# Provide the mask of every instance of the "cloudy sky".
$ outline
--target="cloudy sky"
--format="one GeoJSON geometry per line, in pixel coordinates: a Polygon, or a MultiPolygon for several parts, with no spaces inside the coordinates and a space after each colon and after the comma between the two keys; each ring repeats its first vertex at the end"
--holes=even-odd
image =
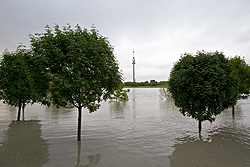
{"type": "Polygon", "coordinates": [[[33,34],[39,32],[44,32],[46,23],[53,28],[55,22],[61,27],[70,24],[73,28],[77,23],[83,28],[90,28],[93,23],[103,36],[109,37],[110,43],[114,46],[116,56],[124,75],[125,81],[132,81],[132,65],[133,47],[135,51],[136,67],[136,81],[139,82],[154,79],[158,81],[164,80],[168,80],[170,71],[174,62],[178,61],[182,53],[195,53],[199,50],[212,51],[222,51],[228,57],[237,55],[244,56],[247,63],[250,64],[250,0],[146,0],[42,0],[0,0],[0,54],[7,48],[11,51],[16,49],[18,43],[22,43],[29,47],[29,39],[28,34],[33,34]]]}

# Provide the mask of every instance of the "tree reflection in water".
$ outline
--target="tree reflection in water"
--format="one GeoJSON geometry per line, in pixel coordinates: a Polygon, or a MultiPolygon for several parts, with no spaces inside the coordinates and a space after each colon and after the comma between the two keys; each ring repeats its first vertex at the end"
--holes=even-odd
{"type": "Polygon", "coordinates": [[[77,163],[75,167],[97,167],[98,164],[101,159],[101,154],[99,153],[95,155],[90,155],[87,157],[88,161],[88,164],[84,165],[80,165],[81,159],[81,141],[77,141],[78,143],[76,144],[78,144],[77,159],[77,163]]]}
{"type": "Polygon", "coordinates": [[[243,127],[240,129],[236,129],[228,127],[224,127],[216,130],[217,131],[211,132],[214,134],[208,139],[199,139],[192,137],[187,136],[187,137],[177,139],[178,143],[174,145],[175,149],[173,153],[170,157],[170,161],[171,167],[182,166],[190,167],[197,166],[224,166],[228,167],[243,166],[250,166],[250,161],[249,157],[250,153],[250,145],[247,144],[250,138],[250,134],[246,131],[242,131],[243,127]]]}
{"type": "Polygon", "coordinates": [[[42,166],[48,162],[49,160],[49,154],[48,149],[49,145],[46,140],[44,140],[41,136],[42,131],[41,130],[41,124],[39,124],[39,121],[33,120],[31,121],[12,121],[8,129],[5,133],[5,138],[0,148],[0,156],[1,158],[0,162],[0,166],[35,166],[37,167],[42,166]]]}
{"type": "Polygon", "coordinates": [[[126,111],[128,107],[127,106],[127,101],[109,101],[110,109],[110,113],[111,119],[125,119],[125,109],[126,111]]]}

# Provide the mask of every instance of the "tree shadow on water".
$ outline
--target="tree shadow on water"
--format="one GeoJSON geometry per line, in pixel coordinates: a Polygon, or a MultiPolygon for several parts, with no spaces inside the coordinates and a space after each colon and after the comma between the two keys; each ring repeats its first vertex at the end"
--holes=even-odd
{"type": "Polygon", "coordinates": [[[201,135],[199,139],[190,137],[186,137],[177,139],[178,143],[174,145],[175,149],[171,156],[169,156],[171,167],[179,167],[183,166],[187,167],[200,166],[198,167],[209,166],[227,167],[244,166],[250,166],[250,161],[249,157],[250,153],[249,138],[249,133],[245,134],[240,132],[235,133],[231,131],[233,129],[228,128],[220,129],[212,135],[210,139],[202,139],[201,135]]]}
{"type": "Polygon", "coordinates": [[[49,145],[46,140],[44,140],[41,136],[42,131],[41,130],[41,123],[40,125],[38,120],[34,120],[30,121],[12,121],[8,129],[5,133],[5,138],[2,143],[0,147],[0,166],[16,166],[20,167],[25,166],[35,166],[37,167],[42,166],[48,162],[49,160],[49,154],[48,149],[49,145]]]}

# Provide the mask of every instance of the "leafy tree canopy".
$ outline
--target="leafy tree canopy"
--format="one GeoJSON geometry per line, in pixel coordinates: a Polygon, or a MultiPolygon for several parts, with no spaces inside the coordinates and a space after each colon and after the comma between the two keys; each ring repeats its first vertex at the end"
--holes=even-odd
{"type": "Polygon", "coordinates": [[[244,58],[239,57],[241,56],[236,56],[234,57],[229,59],[229,63],[232,69],[232,74],[236,76],[239,82],[239,84],[237,88],[238,94],[238,98],[245,98],[249,96],[250,92],[250,66],[245,62],[244,58]]]}
{"type": "Polygon", "coordinates": [[[82,29],[78,24],[73,30],[70,25],[69,25],[61,30],[58,25],[55,25],[54,31],[48,26],[46,26],[46,32],[34,35],[30,35],[32,49],[36,58],[40,58],[39,60],[44,63],[44,68],[51,78],[51,93],[54,103],[59,107],[69,105],[69,104],[78,108],[85,107],[89,109],[89,112],[92,112],[99,108],[99,103],[103,100],[105,100],[113,93],[116,88],[118,88],[122,78],[119,69],[118,64],[113,53],[113,48],[110,44],[107,38],[103,37],[92,25],[92,30],[82,29]]]}
{"type": "Polygon", "coordinates": [[[34,94],[30,80],[27,62],[29,58],[30,53],[24,46],[20,45],[15,52],[10,52],[6,50],[3,54],[3,58],[1,62],[0,69],[0,84],[1,96],[3,100],[3,102],[8,104],[12,106],[18,107],[18,114],[17,118],[18,122],[20,119],[20,115],[21,109],[22,107],[24,111],[24,108],[27,103],[31,103],[34,96],[34,94]]]}
{"type": "Polygon", "coordinates": [[[200,122],[207,120],[211,122],[215,120],[215,116],[221,113],[225,109],[235,104],[237,95],[236,87],[238,84],[237,79],[232,75],[230,66],[227,60],[222,52],[212,52],[198,51],[196,55],[186,53],[182,56],[178,62],[176,62],[170,73],[169,86],[169,90],[174,100],[176,106],[180,108],[181,113],[186,116],[190,116],[200,122]]]}

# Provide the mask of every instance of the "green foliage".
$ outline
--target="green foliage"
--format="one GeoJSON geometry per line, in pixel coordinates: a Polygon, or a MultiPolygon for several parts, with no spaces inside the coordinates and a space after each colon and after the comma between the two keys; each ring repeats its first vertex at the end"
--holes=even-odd
{"type": "Polygon", "coordinates": [[[178,62],[176,62],[170,73],[169,85],[169,89],[176,106],[180,108],[180,112],[185,116],[190,116],[200,122],[207,120],[211,122],[215,120],[215,116],[221,113],[225,109],[235,104],[237,99],[237,93],[236,88],[238,84],[237,79],[232,75],[230,67],[228,61],[222,53],[218,52],[212,52],[198,51],[196,55],[193,55],[185,53],[178,62]]]}
{"type": "Polygon", "coordinates": [[[125,101],[129,99],[128,96],[128,94],[127,93],[131,90],[129,89],[124,89],[125,85],[124,83],[120,83],[120,86],[115,90],[114,94],[109,97],[109,99],[112,99],[125,101]]]}
{"type": "Polygon", "coordinates": [[[27,103],[31,103],[32,102],[32,98],[34,94],[32,87],[32,84],[30,80],[27,61],[28,61],[30,53],[29,51],[25,49],[22,45],[20,45],[15,52],[11,52],[5,51],[3,54],[3,58],[1,62],[0,69],[0,83],[1,97],[3,100],[3,102],[8,104],[12,106],[18,107],[19,109],[17,120],[20,120],[20,113],[22,107],[23,111],[27,103]]]}
{"type": "Polygon", "coordinates": [[[15,52],[8,52],[7,50],[3,53],[3,57],[1,61],[0,72],[0,82],[1,98],[5,101],[3,102],[13,106],[18,107],[18,116],[17,120],[20,120],[20,115],[21,107],[23,110],[23,115],[25,106],[29,103],[41,102],[43,104],[49,104],[48,96],[49,94],[49,79],[45,77],[46,74],[42,70],[42,65],[37,62],[32,56],[32,52],[27,49],[23,45],[19,45],[15,52]]]}
{"type": "Polygon", "coordinates": [[[229,63],[232,69],[232,74],[238,79],[239,83],[238,88],[237,86],[238,95],[238,99],[243,98],[247,98],[249,96],[250,92],[250,66],[245,62],[244,58],[241,58],[240,56],[236,56],[234,57],[229,59],[229,63]]]}
{"type": "Polygon", "coordinates": [[[121,74],[113,52],[113,48],[109,43],[108,39],[102,36],[94,27],[89,31],[86,29],[82,29],[78,24],[73,30],[69,25],[61,30],[58,25],[55,25],[54,30],[51,30],[49,26],[46,26],[46,32],[44,33],[34,35],[30,35],[32,49],[36,58],[44,65],[44,69],[51,79],[51,93],[53,101],[58,107],[69,105],[79,108],[84,107],[89,109],[89,112],[94,112],[99,108],[99,104],[102,100],[106,100],[120,84],[122,79],[121,74]]]}

